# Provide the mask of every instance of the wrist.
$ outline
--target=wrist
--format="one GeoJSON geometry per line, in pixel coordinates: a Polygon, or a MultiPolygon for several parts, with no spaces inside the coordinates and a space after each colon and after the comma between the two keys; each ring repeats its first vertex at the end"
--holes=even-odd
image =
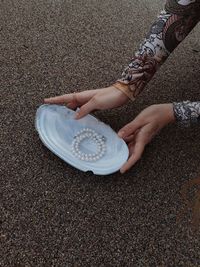
{"type": "Polygon", "coordinates": [[[121,90],[117,90],[119,89],[114,86],[112,84],[111,86],[107,87],[111,89],[111,91],[115,91],[115,94],[117,91],[117,94],[120,98],[122,100],[125,102],[127,102],[131,99],[126,95],[128,94],[124,93],[125,92],[121,90]]]}
{"type": "Polygon", "coordinates": [[[166,103],[168,104],[163,104],[165,112],[166,112],[166,119],[168,123],[176,122],[175,121],[176,119],[174,114],[173,105],[172,103],[166,103]]]}
{"type": "Polygon", "coordinates": [[[132,100],[133,102],[135,99],[133,95],[133,94],[129,88],[129,85],[128,84],[124,84],[117,81],[117,82],[112,85],[112,87],[120,91],[125,95],[126,95],[127,98],[132,100]]]}
{"type": "Polygon", "coordinates": [[[162,120],[165,126],[166,125],[170,123],[175,122],[176,119],[174,114],[173,105],[172,103],[166,103],[164,104],[158,104],[157,106],[157,110],[161,116],[162,120]]]}

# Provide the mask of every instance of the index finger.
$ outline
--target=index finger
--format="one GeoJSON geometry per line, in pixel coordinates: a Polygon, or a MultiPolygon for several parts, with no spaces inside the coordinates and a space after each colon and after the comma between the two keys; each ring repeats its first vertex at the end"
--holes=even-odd
{"type": "Polygon", "coordinates": [[[73,93],[69,93],[71,94],[67,94],[59,96],[47,98],[44,99],[44,103],[51,104],[61,104],[68,103],[73,101],[75,97],[75,94],[73,93]]]}
{"type": "Polygon", "coordinates": [[[131,122],[126,125],[122,128],[120,129],[118,133],[119,137],[124,138],[125,138],[131,135],[134,135],[136,131],[144,125],[144,123],[140,118],[136,117],[136,119],[135,119],[131,122]]]}

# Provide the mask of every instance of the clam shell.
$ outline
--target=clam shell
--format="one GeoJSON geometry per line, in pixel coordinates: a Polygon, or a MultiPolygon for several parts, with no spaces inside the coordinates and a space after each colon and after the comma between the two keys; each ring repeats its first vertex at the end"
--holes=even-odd
{"type": "MultiPolygon", "coordinates": [[[[110,126],[102,122],[93,116],[92,115],[88,115],[81,119],[77,120],[73,119],[76,112],[64,106],[56,105],[46,105],[46,104],[39,107],[36,114],[35,126],[41,140],[46,147],[63,160],[74,167],[85,172],[87,171],[91,171],[95,174],[100,175],[107,175],[115,172],[119,170],[123,164],[127,161],[129,153],[127,145],[113,130],[110,126]],[[106,152],[104,156],[95,162],[88,162],[77,159],[71,152],[71,144],[77,133],[84,128],[89,128],[94,130],[106,138],[106,152]]],[[[92,140],[87,140],[82,145],[82,151],[86,153],[94,153],[96,148],[96,147],[92,140]]]]}

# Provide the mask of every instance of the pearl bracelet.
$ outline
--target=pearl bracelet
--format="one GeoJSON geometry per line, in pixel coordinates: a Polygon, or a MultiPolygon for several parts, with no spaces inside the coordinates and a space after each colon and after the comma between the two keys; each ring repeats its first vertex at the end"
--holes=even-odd
{"type": "Polygon", "coordinates": [[[87,161],[91,162],[96,161],[103,157],[106,152],[106,138],[103,136],[97,133],[93,130],[88,128],[84,128],[75,135],[71,147],[72,154],[77,158],[83,161],[87,161]],[[80,150],[80,145],[83,140],[85,140],[86,139],[90,139],[96,144],[97,148],[97,152],[95,153],[85,153],[80,150]]]}

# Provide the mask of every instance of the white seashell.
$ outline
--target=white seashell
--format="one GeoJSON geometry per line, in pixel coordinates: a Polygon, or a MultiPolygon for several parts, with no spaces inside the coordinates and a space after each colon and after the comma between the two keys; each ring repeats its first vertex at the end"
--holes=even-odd
{"type": "Polygon", "coordinates": [[[123,164],[127,161],[129,152],[126,144],[111,128],[111,127],[96,119],[94,116],[88,115],[81,119],[77,120],[74,119],[75,112],[63,106],[57,105],[43,105],[37,110],[36,117],[36,128],[43,143],[54,153],[66,162],[80,170],[85,171],[91,171],[95,174],[101,175],[105,175],[113,173],[119,170],[123,164]],[[77,135],[84,136],[84,141],[77,135]],[[81,149],[82,154],[78,153],[81,149]],[[91,137],[94,136],[95,134],[95,139],[91,137]],[[79,146],[80,142],[82,146],[79,146]]]}

